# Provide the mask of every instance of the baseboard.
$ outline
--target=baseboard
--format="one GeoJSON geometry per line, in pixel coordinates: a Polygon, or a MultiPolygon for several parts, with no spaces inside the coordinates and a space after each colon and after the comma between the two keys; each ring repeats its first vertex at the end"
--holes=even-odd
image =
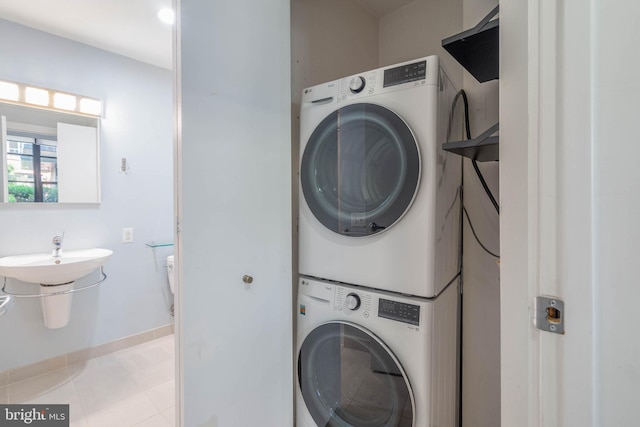
{"type": "Polygon", "coordinates": [[[19,382],[52,371],[64,368],[121,350],[140,344],[154,340],[174,333],[174,324],[170,324],[164,326],[120,339],[97,346],[83,349],[21,367],[15,368],[0,372],[0,387],[19,382]]]}

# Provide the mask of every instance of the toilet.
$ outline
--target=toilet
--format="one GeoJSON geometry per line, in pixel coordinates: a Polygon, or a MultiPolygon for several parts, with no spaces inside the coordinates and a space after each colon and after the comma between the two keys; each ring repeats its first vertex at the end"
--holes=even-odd
{"type": "Polygon", "coordinates": [[[167,258],[167,271],[170,289],[173,295],[174,291],[174,255],[169,255],[167,258]]]}

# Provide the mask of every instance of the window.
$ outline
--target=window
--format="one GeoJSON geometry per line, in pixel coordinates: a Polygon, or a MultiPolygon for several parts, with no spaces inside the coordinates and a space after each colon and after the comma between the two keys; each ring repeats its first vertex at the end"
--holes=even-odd
{"type": "Polygon", "coordinates": [[[57,166],[57,142],[54,137],[23,133],[17,134],[9,133],[7,137],[7,148],[8,184],[9,202],[58,202],[57,166]]]}

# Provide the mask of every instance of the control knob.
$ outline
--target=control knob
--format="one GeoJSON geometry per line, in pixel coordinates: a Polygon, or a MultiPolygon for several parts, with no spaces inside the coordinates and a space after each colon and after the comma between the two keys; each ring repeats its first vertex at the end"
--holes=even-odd
{"type": "Polygon", "coordinates": [[[360,298],[357,294],[353,293],[349,293],[351,294],[348,294],[345,300],[345,304],[348,309],[354,311],[358,309],[360,307],[361,303],[360,298]]]}
{"type": "Polygon", "coordinates": [[[355,94],[360,93],[365,87],[365,83],[366,85],[365,79],[361,76],[356,76],[351,79],[349,87],[351,92],[355,94]]]}

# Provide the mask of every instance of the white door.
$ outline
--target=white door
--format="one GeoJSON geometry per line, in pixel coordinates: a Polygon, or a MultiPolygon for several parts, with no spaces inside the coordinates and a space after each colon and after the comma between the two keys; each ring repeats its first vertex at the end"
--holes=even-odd
{"type": "Polygon", "coordinates": [[[289,2],[284,0],[240,0],[221,2],[194,0],[178,0],[177,89],[178,101],[177,181],[179,229],[177,236],[179,283],[177,290],[177,321],[180,418],[182,426],[260,427],[284,427],[293,426],[291,222],[291,168],[289,2]]]}
{"type": "Polygon", "coordinates": [[[7,158],[7,144],[6,140],[7,136],[6,120],[6,116],[0,116],[0,185],[0,202],[8,202],[8,186],[7,179],[8,181],[7,158]]]}
{"type": "Polygon", "coordinates": [[[636,426],[640,417],[640,341],[638,337],[640,288],[637,283],[640,201],[639,193],[640,169],[636,166],[640,155],[637,127],[640,110],[636,100],[640,94],[637,73],[640,63],[637,55],[639,2],[620,0],[579,1],[509,0],[501,1],[500,126],[501,250],[502,426],[636,426]],[[564,300],[565,335],[539,331],[532,324],[535,296],[547,294],[564,300]]]}

